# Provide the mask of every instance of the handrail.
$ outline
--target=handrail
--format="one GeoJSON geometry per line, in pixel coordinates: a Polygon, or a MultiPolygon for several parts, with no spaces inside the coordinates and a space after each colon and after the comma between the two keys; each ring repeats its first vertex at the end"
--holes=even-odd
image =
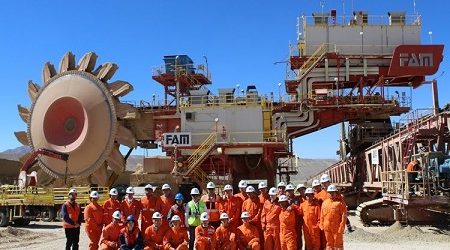
{"type": "Polygon", "coordinates": [[[217,138],[217,133],[213,131],[205,140],[190,156],[185,162],[187,167],[186,171],[184,174],[186,175],[190,173],[204,158],[209,151],[213,148],[216,142],[217,138]]]}
{"type": "MultiPolygon", "coordinates": [[[[321,44],[317,50],[304,62],[300,69],[303,72],[304,69],[307,68],[307,67],[312,60],[319,58],[325,53],[326,53],[327,50],[325,50],[326,48],[326,44],[324,43],[325,44],[321,44]],[[320,54],[320,56],[316,56],[319,54],[320,54]]],[[[314,64],[313,62],[312,66],[314,64]]]]}

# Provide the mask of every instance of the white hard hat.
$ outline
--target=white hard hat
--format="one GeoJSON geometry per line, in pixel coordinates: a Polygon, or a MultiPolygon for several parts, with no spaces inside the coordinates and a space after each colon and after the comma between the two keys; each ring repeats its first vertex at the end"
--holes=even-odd
{"type": "Polygon", "coordinates": [[[327,192],[334,192],[338,191],[335,185],[329,185],[327,189],[327,192]]]}
{"type": "Polygon", "coordinates": [[[286,189],[286,191],[291,190],[295,190],[295,189],[294,185],[290,184],[289,183],[286,187],[285,191],[286,189]]]}
{"type": "Polygon", "coordinates": [[[255,188],[252,186],[248,186],[246,189],[246,193],[251,193],[255,192],[255,188]]]}
{"type": "Polygon", "coordinates": [[[92,191],[90,194],[90,198],[99,198],[99,193],[96,191],[92,191]]]}
{"type": "Polygon", "coordinates": [[[227,213],[221,213],[220,216],[220,220],[225,219],[229,219],[229,217],[227,213]]]}
{"type": "Polygon", "coordinates": [[[233,189],[231,185],[225,185],[223,190],[225,191],[230,190],[232,191],[233,189]]]}
{"type": "Polygon", "coordinates": [[[250,216],[249,212],[245,211],[244,210],[241,214],[241,219],[244,218],[250,218],[250,216]]]}
{"type": "Polygon", "coordinates": [[[116,219],[120,219],[121,218],[121,214],[120,211],[115,211],[112,215],[113,218],[116,219]]]}
{"type": "Polygon", "coordinates": [[[301,188],[305,188],[304,184],[299,184],[296,186],[296,190],[301,188]]]}
{"type": "Polygon", "coordinates": [[[274,187],[270,188],[270,189],[268,193],[270,195],[277,195],[277,189],[274,187]]]}
{"type": "Polygon", "coordinates": [[[203,221],[208,221],[209,220],[209,216],[207,212],[203,212],[200,216],[200,220],[203,221]]]}
{"type": "Polygon", "coordinates": [[[286,184],[283,182],[279,182],[277,186],[278,188],[282,187],[286,187],[286,184]]]}
{"type": "Polygon", "coordinates": [[[162,217],[161,213],[157,212],[154,212],[152,216],[152,219],[162,219],[162,217]]]}
{"type": "Polygon", "coordinates": [[[109,193],[111,195],[116,195],[117,197],[118,193],[118,190],[116,188],[112,188],[109,193]]]}
{"type": "Polygon", "coordinates": [[[314,194],[314,192],[312,188],[308,188],[305,190],[305,194],[314,194]]]}
{"type": "Polygon", "coordinates": [[[247,188],[248,184],[245,180],[241,180],[238,185],[239,188],[247,188]]]}
{"type": "Polygon", "coordinates": [[[331,181],[331,180],[328,174],[323,174],[320,179],[321,184],[322,183],[331,181]]]}
{"type": "Polygon", "coordinates": [[[200,193],[198,189],[196,188],[192,188],[190,194],[193,195],[199,195],[200,193]]]}
{"type": "Polygon", "coordinates": [[[162,189],[163,190],[167,189],[171,189],[170,185],[168,184],[163,184],[162,189]]]}
{"type": "Polygon", "coordinates": [[[71,188],[73,189],[70,189],[69,194],[68,192],[69,195],[73,193],[77,194],[77,190],[75,188],[71,188]]]}
{"type": "Polygon", "coordinates": [[[208,182],[207,185],[207,189],[215,189],[215,184],[212,182],[208,182]]]}
{"type": "Polygon", "coordinates": [[[281,195],[278,200],[279,202],[283,202],[288,201],[288,197],[285,195],[281,195]]]}
{"type": "Polygon", "coordinates": [[[260,189],[267,188],[267,184],[264,182],[260,182],[258,185],[258,189],[260,189]]]}
{"type": "Polygon", "coordinates": [[[171,221],[181,221],[180,217],[178,215],[174,215],[171,219],[171,221]]]}
{"type": "Polygon", "coordinates": [[[313,180],[312,185],[312,187],[319,186],[321,185],[319,180],[315,179],[317,180],[313,180]]]}
{"type": "Polygon", "coordinates": [[[144,188],[145,189],[152,189],[153,192],[153,186],[151,184],[147,184],[144,188]]]}
{"type": "Polygon", "coordinates": [[[129,194],[134,194],[135,192],[134,193],[134,188],[133,187],[129,187],[126,189],[126,193],[129,194]]]}

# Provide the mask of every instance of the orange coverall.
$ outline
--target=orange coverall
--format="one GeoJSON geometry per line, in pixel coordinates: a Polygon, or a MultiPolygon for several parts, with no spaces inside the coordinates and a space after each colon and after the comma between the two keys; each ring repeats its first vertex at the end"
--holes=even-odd
{"type": "Polygon", "coordinates": [[[186,228],[184,227],[179,227],[177,230],[174,226],[168,230],[167,231],[163,239],[164,248],[165,250],[169,250],[173,248],[177,250],[188,250],[188,244],[189,240],[186,228]]]}
{"type": "Polygon", "coordinates": [[[103,250],[117,250],[120,246],[119,242],[119,238],[120,232],[123,227],[121,224],[117,223],[110,223],[110,224],[106,226],[103,230],[101,243],[100,248],[103,250]]]}
{"type": "Polygon", "coordinates": [[[268,199],[264,204],[261,214],[261,223],[264,235],[264,250],[281,250],[280,239],[280,225],[279,216],[281,211],[281,207],[277,204],[277,200],[273,203],[268,199]]]}
{"type": "Polygon", "coordinates": [[[121,202],[117,199],[114,200],[110,198],[111,199],[106,200],[103,206],[104,214],[103,221],[105,225],[109,225],[112,221],[112,215],[115,211],[119,210],[118,211],[122,212],[122,206],[121,202]]]}
{"type": "Polygon", "coordinates": [[[209,223],[216,224],[212,226],[218,227],[220,223],[220,217],[219,206],[221,201],[220,196],[219,196],[215,194],[214,195],[210,197],[209,194],[206,194],[201,197],[201,199],[205,204],[207,214],[208,212],[209,218],[209,223]]]}
{"type": "Polygon", "coordinates": [[[343,234],[345,229],[347,217],[347,210],[346,206],[342,201],[341,195],[335,198],[331,199],[326,199],[322,205],[321,211],[320,228],[324,231],[327,243],[326,246],[327,249],[343,249],[343,234]]]}
{"type": "Polygon", "coordinates": [[[123,202],[122,203],[122,208],[123,212],[122,215],[123,221],[127,221],[126,220],[129,215],[133,215],[136,221],[136,227],[137,225],[137,221],[139,217],[141,210],[141,203],[137,200],[133,198],[131,201],[127,201],[129,200],[125,198],[123,202]]]}
{"type": "Polygon", "coordinates": [[[101,236],[103,225],[103,216],[104,212],[102,206],[97,203],[92,202],[86,206],[84,210],[84,218],[86,223],[85,230],[90,241],[89,244],[89,249],[96,250],[99,248],[99,243],[101,236]]]}
{"type": "Polygon", "coordinates": [[[230,223],[226,228],[222,225],[220,225],[216,230],[216,234],[215,232],[216,237],[216,241],[217,247],[219,247],[224,250],[236,250],[237,247],[236,242],[236,238],[235,234],[232,230],[230,223]]]}
{"type": "Polygon", "coordinates": [[[320,249],[321,240],[320,237],[320,202],[315,198],[311,201],[306,201],[301,204],[299,208],[299,212],[303,217],[304,225],[303,223],[303,228],[305,244],[305,249],[309,250],[310,249],[320,249]]]}
{"type": "Polygon", "coordinates": [[[242,211],[246,211],[249,212],[250,216],[250,224],[251,224],[257,227],[259,234],[260,242],[262,246],[263,244],[263,240],[264,236],[261,224],[261,216],[262,206],[258,197],[256,195],[253,199],[249,198],[245,200],[242,206],[242,211]]]}
{"type": "Polygon", "coordinates": [[[242,205],[240,202],[240,198],[234,197],[235,196],[231,196],[228,198],[226,197],[222,199],[222,201],[220,207],[220,213],[227,213],[229,217],[229,225],[232,231],[236,231],[237,227],[241,224],[241,220],[240,218],[242,205]]]}
{"type": "Polygon", "coordinates": [[[147,227],[147,228],[144,234],[144,242],[145,250],[162,249],[163,249],[163,239],[167,231],[167,228],[161,225],[157,230],[154,225],[151,226],[147,227]]]}
{"type": "Polygon", "coordinates": [[[213,226],[209,225],[206,227],[202,227],[204,226],[200,225],[195,228],[195,249],[198,250],[208,250],[215,249],[216,244],[215,241],[216,236],[215,235],[215,230],[213,226]]]}
{"type": "Polygon", "coordinates": [[[326,190],[322,189],[322,190],[314,195],[314,197],[320,201],[321,202],[322,202],[329,198],[328,193],[326,190]]]}
{"type": "Polygon", "coordinates": [[[282,209],[279,216],[280,224],[280,237],[281,249],[284,250],[288,250],[297,249],[297,233],[296,226],[297,212],[295,207],[291,206],[290,206],[286,208],[282,208],[282,209]]]}
{"type": "Polygon", "coordinates": [[[253,225],[249,223],[248,224],[244,224],[238,227],[236,234],[237,234],[236,237],[238,241],[239,247],[241,249],[248,249],[257,250],[261,249],[261,247],[258,229],[253,225]]]}
{"type": "Polygon", "coordinates": [[[260,202],[262,206],[264,205],[265,201],[270,199],[269,195],[266,193],[267,194],[262,193],[258,196],[260,201],[260,202]]]}
{"type": "MultiPolygon", "coordinates": [[[[167,220],[168,213],[171,208],[175,203],[174,197],[173,195],[169,195],[167,198],[164,194],[160,196],[161,206],[161,213],[163,217],[163,219],[162,221],[164,225],[168,227],[168,218],[167,220]]],[[[183,222],[184,224],[184,221],[183,222]]]]}
{"type": "MultiPolygon", "coordinates": [[[[152,216],[154,212],[161,212],[163,206],[160,198],[152,195],[147,195],[143,197],[142,197],[140,201],[140,205],[142,210],[141,215],[141,232],[145,232],[147,228],[153,224],[152,220],[152,216]]],[[[166,227],[167,229],[168,225],[163,223],[166,227]]],[[[168,214],[164,215],[162,216],[168,216],[166,215],[168,214]]]]}

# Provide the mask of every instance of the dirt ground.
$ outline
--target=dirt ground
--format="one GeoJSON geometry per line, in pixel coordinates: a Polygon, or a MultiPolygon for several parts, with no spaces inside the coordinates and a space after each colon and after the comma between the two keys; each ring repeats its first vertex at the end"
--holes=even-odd
{"type": "MultiPolygon", "coordinates": [[[[369,249],[385,250],[406,249],[410,250],[419,249],[431,249],[435,250],[440,249],[450,249],[450,230],[431,227],[405,227],[395,224],[389,227],[363,227],[354,216],[349,216],[355,231],[350,233],[346,232],[344,240],[344,248],[352,250],[369,249]]],[[[22,228],[9,227],[0,229],[0,249],[43,249],[50,250],[63,249],[65,245],[65,237],[64,232],[59,222],[32,222],[29,226],[22,228]]],[[[87,249],[88,244],[88,240],[83,227],[80,237],[80,249],[87,249]]]]}

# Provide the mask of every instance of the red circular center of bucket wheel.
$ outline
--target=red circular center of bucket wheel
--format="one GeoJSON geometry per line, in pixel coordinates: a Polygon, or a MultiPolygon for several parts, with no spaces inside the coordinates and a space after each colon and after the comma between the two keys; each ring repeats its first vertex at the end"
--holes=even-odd
{"type": "Polygon", "coordinates": [[[53,145],[64,147],[67,150],[60,150],[63,151],[70,151],[78,147],[83,141],[86,134],[87,126],[87,118],[86,113],[81,103],[77,99],[70,97],[63,97],[54,101],[46,111],[43,124],[43,129],[46,140],[53,145]]]}

